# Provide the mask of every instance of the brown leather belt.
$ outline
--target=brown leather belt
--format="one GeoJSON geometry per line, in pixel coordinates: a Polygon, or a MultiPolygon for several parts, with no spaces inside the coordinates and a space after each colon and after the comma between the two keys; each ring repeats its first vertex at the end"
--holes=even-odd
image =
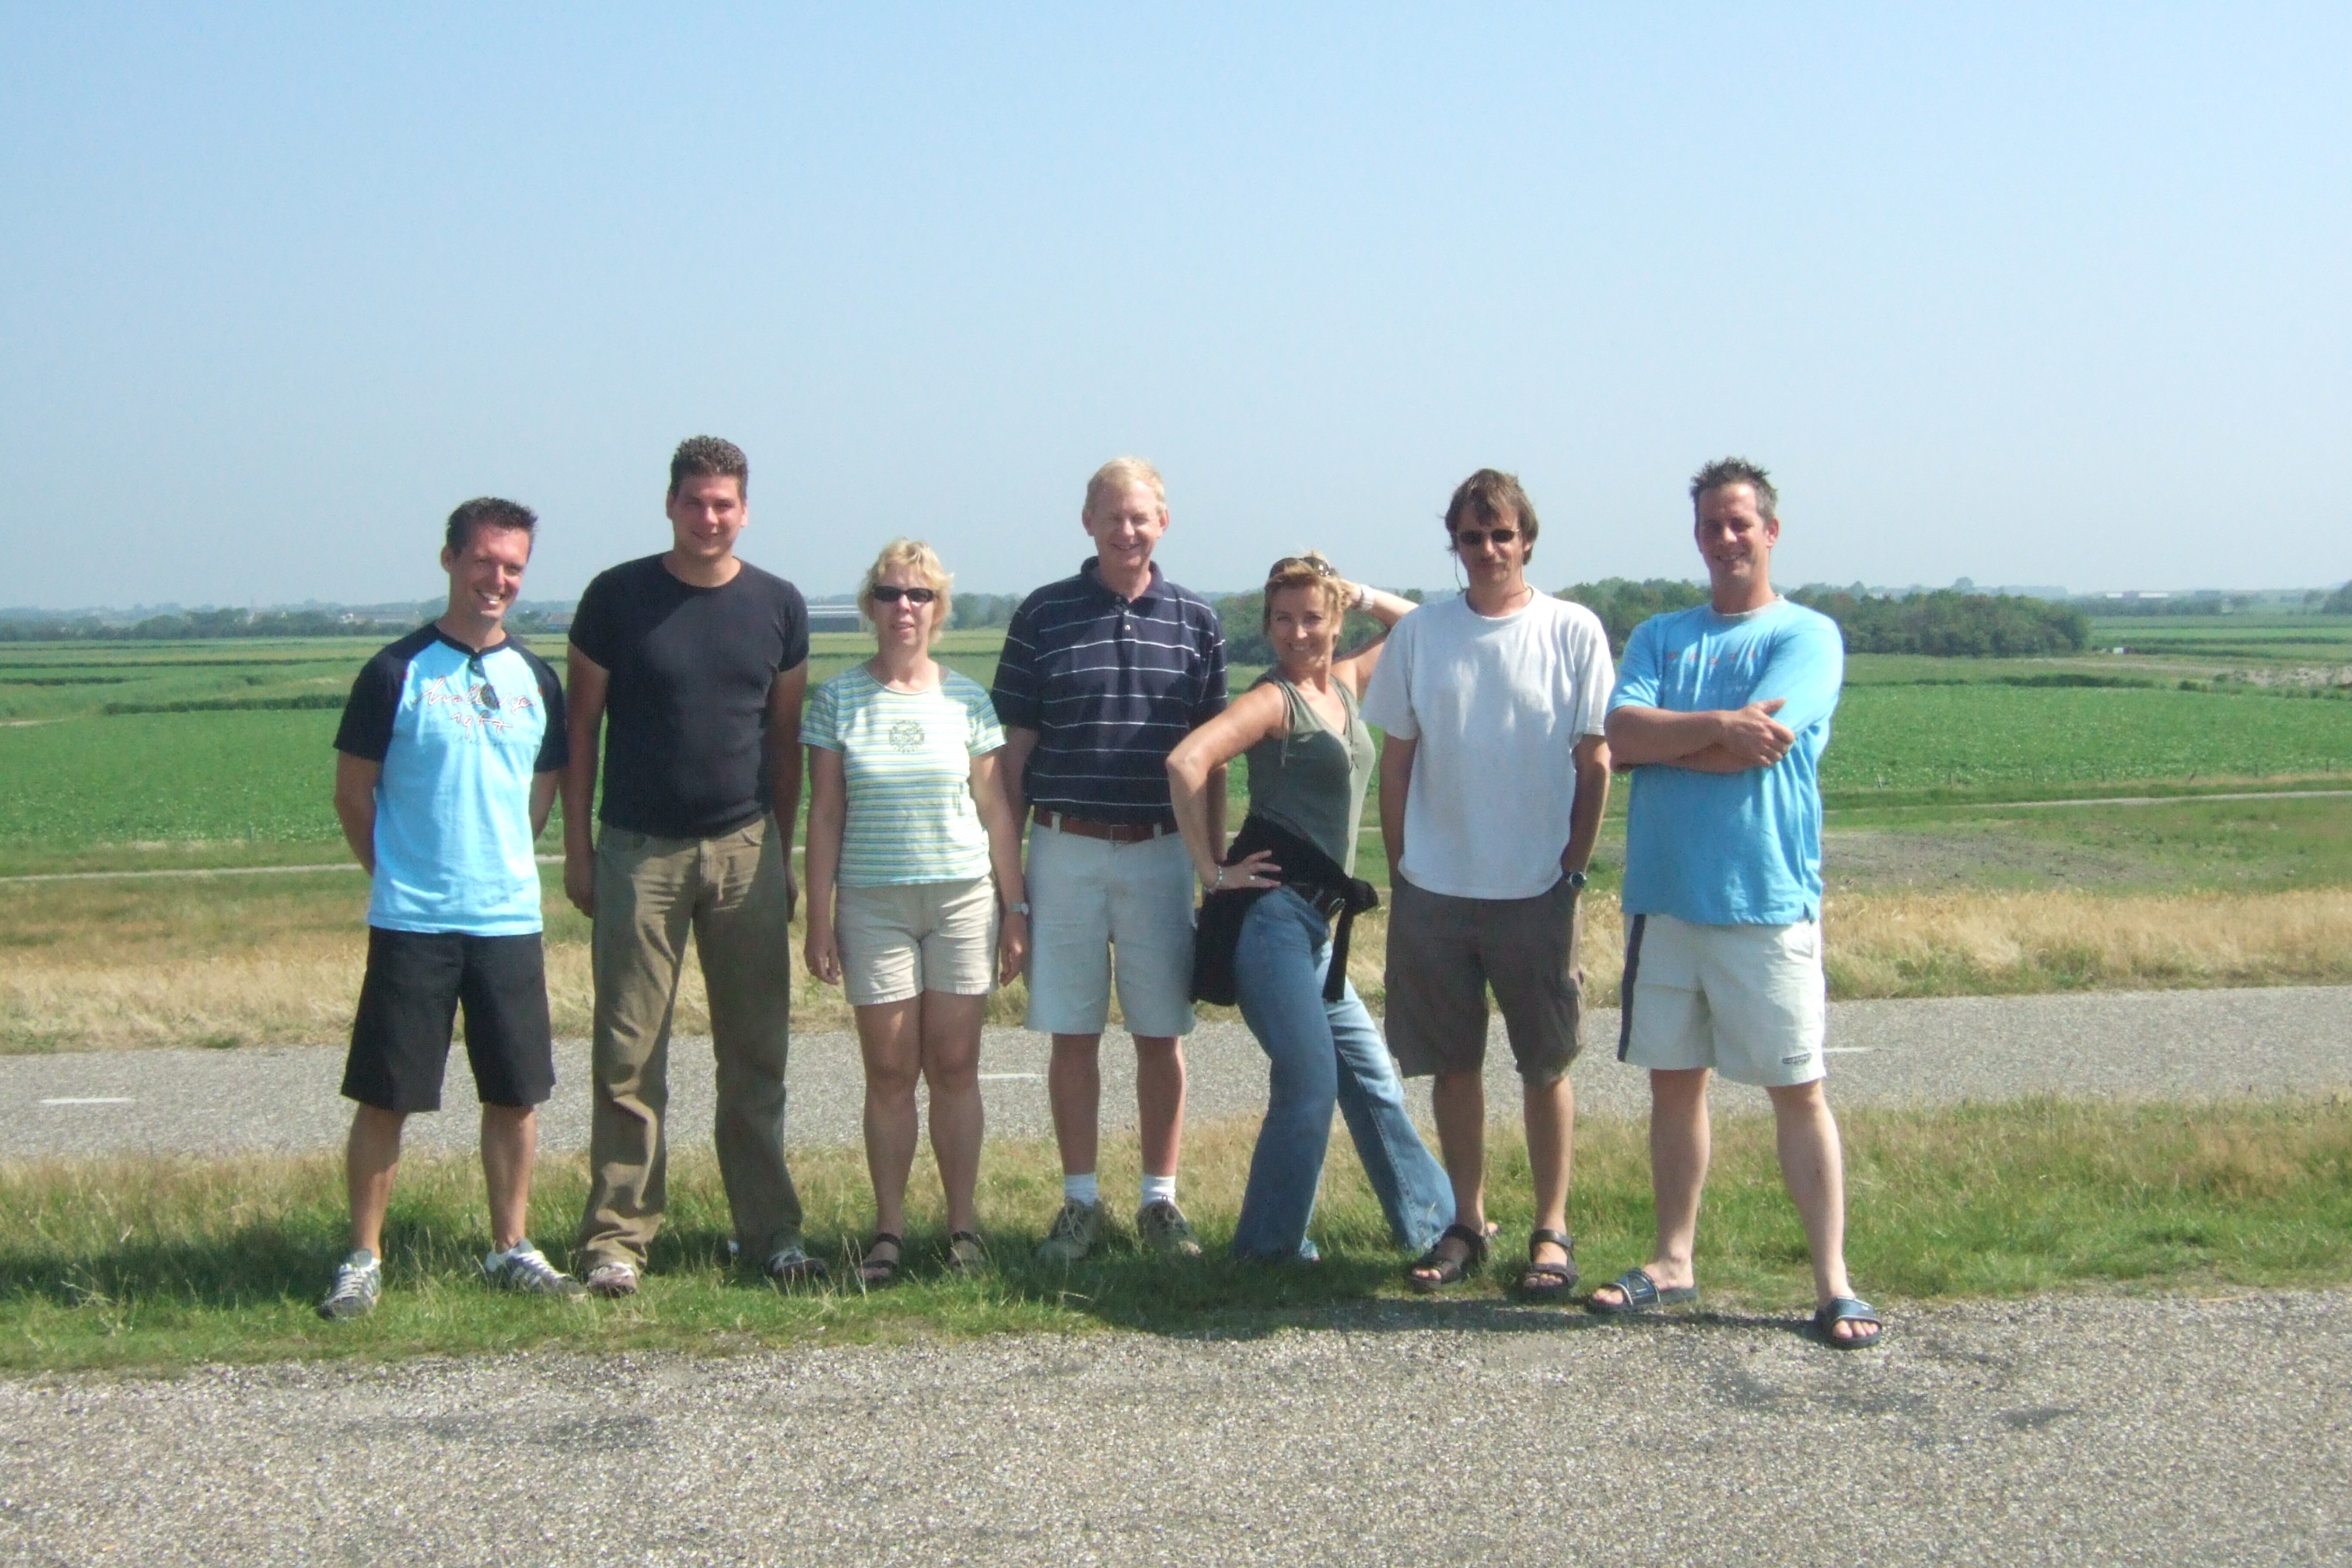
{"type": "Polygon", "coordinates": [[[1033,819],[1038,824],[1064,833],[1121,844],[1143,842],[1175,834],[1177,830],[1173,822],[1141,824],[1108,824],[1073,817],[1039,806],[1033,809],[1033,819]]]}

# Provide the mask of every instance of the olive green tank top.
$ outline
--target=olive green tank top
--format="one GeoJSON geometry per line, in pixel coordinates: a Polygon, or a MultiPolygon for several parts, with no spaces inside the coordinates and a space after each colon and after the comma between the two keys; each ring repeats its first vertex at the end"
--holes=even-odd
{"type": "Polygon", "coordinates": [[[1336,733],[1292,684],[1270,670],[1255,683],[1280,686],[1286,702],[1288,735],[1263,740],[1246,751],[1250,810],[1309,841],[1353,875],[1366,792],[1377,755],[1355,698],[1344,682],[1333,682],[1348,718],[1344,733],[1336,733]]]}

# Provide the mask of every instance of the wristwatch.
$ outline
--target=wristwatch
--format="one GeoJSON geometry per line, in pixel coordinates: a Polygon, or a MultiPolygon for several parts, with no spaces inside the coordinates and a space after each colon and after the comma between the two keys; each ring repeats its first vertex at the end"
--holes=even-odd
{"type": "Polygon", "coordinates": [[[1026,900],[1006,904],[1004,908],[1005,912],[1021,915],[1025,918],[1031,914],[1031,906],[1026,900]]]}
{"type": "Polygon", "coordinates": [[[1588,880],[1587,873],[1581,869],[1566,872],[1564,879],[1572,891],[1580,892],[1586,887],[1588,880]]]}

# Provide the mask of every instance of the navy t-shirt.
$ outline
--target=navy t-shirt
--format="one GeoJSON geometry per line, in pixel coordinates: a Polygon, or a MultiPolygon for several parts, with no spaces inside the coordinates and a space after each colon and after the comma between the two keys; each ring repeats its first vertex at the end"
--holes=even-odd
{"type": "Polygon", "coordinates": [[[533,852],[530,799],[534,775],[562,769],[567,761],[564,697],[551,668],[510,637],[478,653],[428,625],[384,648],[369,660],[355,681],[333,743],[338,751],[381,765],[373,839],[376,859],[368,919],[377,929],[516,936],[541,931],[541,885],[533,852]]]}
{"type": "Polygon", "coordinates": [[[1087,820],[1117,825],[1173,822],[1166,759],[1185,734],[1227,706],[1225,646],[1216,611],[1203,598],[1166,580],[1158,564],[1150,565],[1149,585],[1130,602],[1102,585],[1096,561],[1089,560],[1076,575],[1033,592],[1011,619],[991,694],[1002,724],[1039,732],[1023,783],[1031,804],[1087,820]]]}
{"type": "Polygon", "coordinates": [[[808,653],[807,613],[795,586],[745,562],[730,583],[715,588],[695,587],[674,577],[657,554],[614,566],[592,581],[576,609],[570,643],[610,675],[600,818],[606,825],[663,837],[702,838],[732,832],[763,816],[773,805],[764,751],[770,691],[777,677],[803,664],[808,653]]]}

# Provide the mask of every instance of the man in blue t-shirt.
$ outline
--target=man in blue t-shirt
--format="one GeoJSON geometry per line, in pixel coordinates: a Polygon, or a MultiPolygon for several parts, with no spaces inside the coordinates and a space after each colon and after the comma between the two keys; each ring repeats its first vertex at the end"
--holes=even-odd
{"type": "Polygon", "coordinates": [[[352,1247],[319,1312],[331,1320],[359,1317],[373,1308],[381,1289],[381,1237],[407,1115],[437,1110],[457,1011],[464,1006],[467,1049],[481,1105],[481,1148],[495,1245],[484,1266],[493,1286],[542,1294],[572,1294],[577,1289],[524,1236],[539,1107],[554,1084],[541,940],[541,890],[533,844],[547,817],[568,752],[563,693],[551,667],[508,637],[501,625],[519,591],[536,532],[536,515],[513,501],[483,497],[451,513],[440,562],[450,581],[446,614],[373,656],[357,678],[337,733],[335,805],[348,845],[372,879],[367,962],[341,1092],[358,1103],[346,1152],[352,1247]]]}
{"type": "Polygon", "coordinates": [[[1878,1313],[1852,1293],[1844,1265],[1842,1146],[1822,1088],[1825,995],[1821,942],[1821,800],[1817,775],[1843,679],[1843,641],[1834,622],[1778,596],[1769,581],[1769,560],[1780,536],[1776,493],[1764,468],[1735,457],[1704,467],[1691,482],[1697,544],[1710,576],[1710,604],[1651,618],[1634,631],[1621,662],[1606,726],[1614,764],[1633,773],[1622,903],[1628,921],[1619,1059],[1650,1069],[1655,1247],[1649,1261],[1593,1293],[1589,1305],[1599,1314],[1630,1314],[1696,1299],[1694,1237],[1710,1148],[1706,1093],[1710,1071],[1766,1089],[1775,1112],[1782,1174],[1806,1229],[1813,1260],[1819,1333],[1840,1350],[1875,1345],[1884,1331],[1878,1313]]]}

